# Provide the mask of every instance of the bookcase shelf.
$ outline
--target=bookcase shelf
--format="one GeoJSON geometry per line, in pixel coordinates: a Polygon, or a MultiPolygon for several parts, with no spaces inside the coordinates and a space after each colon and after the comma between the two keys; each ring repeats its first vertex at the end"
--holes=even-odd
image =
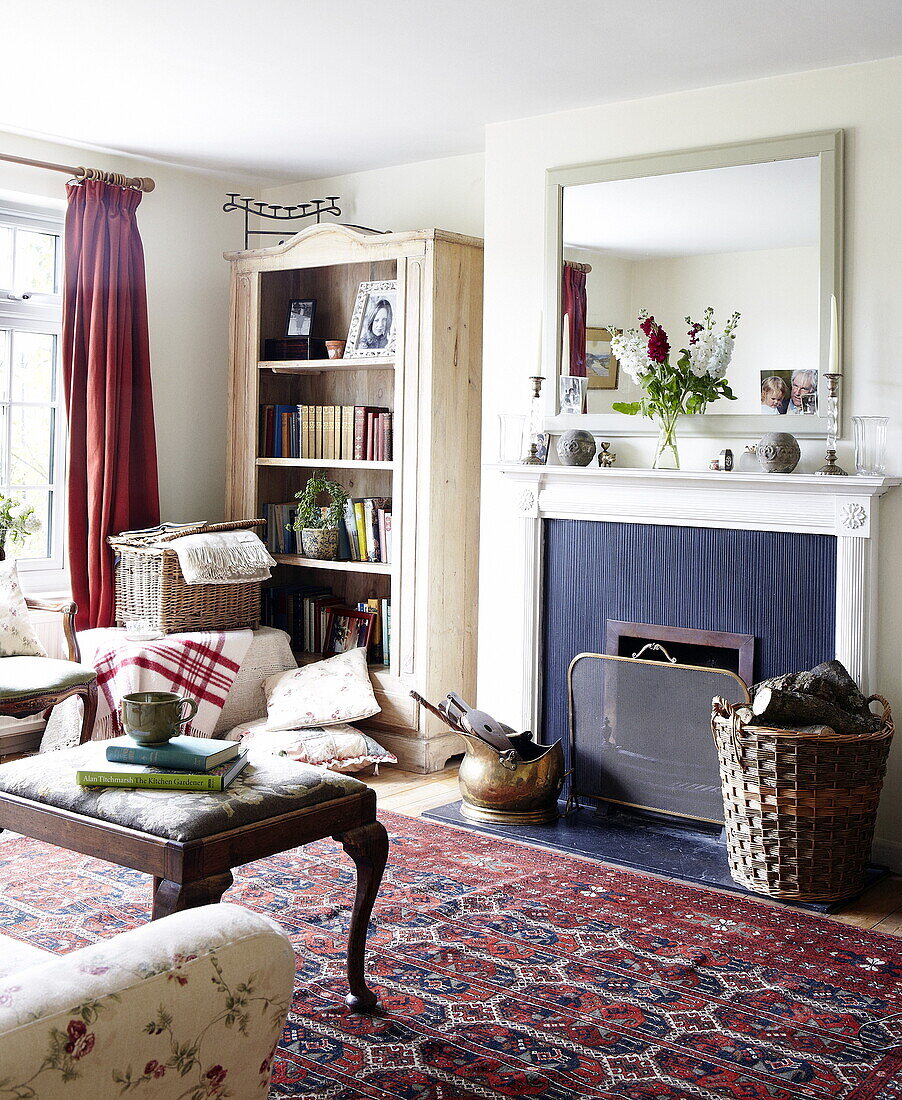
{"type": "Polygon", "coordinates": [[[306,469],[339,469],[382,470],[391,471],[396,467],[393,461],[379,461],[303,458],[279,458],[261,457],[256,459],[256,466],[261,467],[280,467],[306,469]]]}
{"type": "Polygon", "coordinates": [[[374,562],[338,561],[311,559],[299,555],[283,554],[273,554],[274,559],[282,565],[303,566],[307,568],[345,572],[352,572],[365,574],[390,575],[392,568],[391,564],[374,562]]]}
{"type": "Polygon", "coordinates": [[[301,593],[328,589],[348,606],[390,600],[390,665],[368,667],[381,712],[362,724],[410,770],[433,772],[463,750],[463,740],[409,697],[411,690],[436,701],[452,690],[475,699],[481,409],[482,241],[438,230],[380,234],[332,223],[307,229],[275,247],[225,254],[232,266],[231,357],[226,513],[231,519],[262,515],[266,505],[287,505],[314,471],[325,471],[356,501],[389,498],[391,515],[392,563],[313,560],[297,554],[275,554],[274,586],[284,589],[285,608],[301,593]],[[260,452],[260,409],[269,405],[385,409],[392,411],[392,461],[268,457],[260,452]],[[266,341],[283,337],[290,300],[316,299],[315,338],[345,339],[360,283],[396,282],[393,354],[361,359],[273,360],[265,355],[266,341]]]}
{"type": "Polygon", "coordinates": [[[358,371],[365,370],[382,370],[395,366],[395,357],[388,358],[372,358],[355,360],[333,359],[311,360],[260,361],[257,366],[262,370],[269,370],[277,374],[321,374],[327,372],[358,371]]]}

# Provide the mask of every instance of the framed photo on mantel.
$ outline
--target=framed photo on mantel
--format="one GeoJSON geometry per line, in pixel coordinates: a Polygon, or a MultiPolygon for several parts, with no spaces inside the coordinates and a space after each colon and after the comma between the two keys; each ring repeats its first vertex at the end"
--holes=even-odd
{"type": "Polygon", "coordinates": [[[586,372],[589,389],[616,389],[618,378],[618,363],[611,353],[611,333],[607,328],[586,327],[586,372]]]}

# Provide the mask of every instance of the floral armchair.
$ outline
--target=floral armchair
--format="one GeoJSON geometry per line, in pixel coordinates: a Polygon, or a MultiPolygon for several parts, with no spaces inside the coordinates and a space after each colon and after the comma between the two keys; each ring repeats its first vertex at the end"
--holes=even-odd
{"type": "Polygon", "coordinates": [[[96,1100],[123,1095],[156,1100],[203,1100],[228,1097],[251,1100],[268,1096],[272,1056],[279,1041],[290,1002],[295,971],[294,954],[287,936],[267,918],[230,904],[215,904],[177,913],[61,957],[0,935],[0,1100],[96,1100]]]}

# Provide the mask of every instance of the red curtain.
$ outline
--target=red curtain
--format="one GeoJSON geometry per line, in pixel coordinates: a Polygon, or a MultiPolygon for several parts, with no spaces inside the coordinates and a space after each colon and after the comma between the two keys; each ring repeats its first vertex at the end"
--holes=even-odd
{"type": "Polygon", "coordinates": [[[63,306],[62,351],[69,438],[68,543],[73,600],[78,604],[77,629],[114,624],[114,580],[112,555],[106,541],[107,535],[159,523],[157,460],[151,386],[144,258],[135,215],[142,193],[94,181],[69,185],[65,235],[65,280],[63,306]]]}
{"type": "Polygon", "coordinates": [[[565,263],[562,272],[562,315],[566,314],[569,318],[570,356],[570,374],[576,376],[586,376],[586,362],[585,358],[587,301],[586,290],[586,273],[565,263]]]}

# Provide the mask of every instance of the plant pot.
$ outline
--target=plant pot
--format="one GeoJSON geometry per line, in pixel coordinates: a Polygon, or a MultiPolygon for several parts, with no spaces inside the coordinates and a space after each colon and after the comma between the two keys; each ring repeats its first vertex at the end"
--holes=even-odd
{"type": "Polygon", "coordinates": [[[314,559],[323,560],[336,560],[338,554],[339,536],[338,527],[318,529],[304,528],[301,532],[301,545],[304,556],[314,559]]]}

